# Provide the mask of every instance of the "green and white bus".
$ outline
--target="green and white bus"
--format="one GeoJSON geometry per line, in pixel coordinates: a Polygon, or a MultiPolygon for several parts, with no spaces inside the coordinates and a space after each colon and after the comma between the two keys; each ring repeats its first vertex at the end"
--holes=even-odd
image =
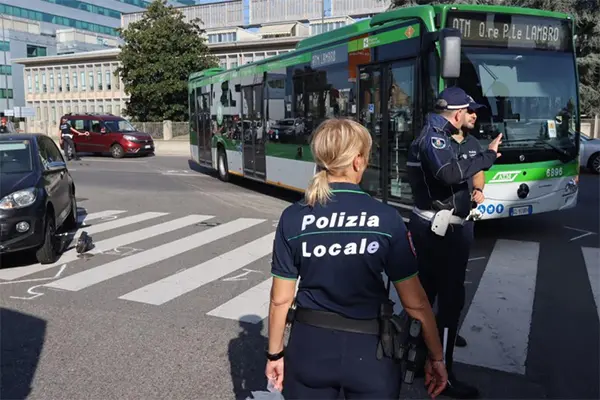
{"type": "Polygon", "coordinates": [[[365,190],[380,200],[404,209],[412,209],[412,195],[407,179],[406,159],[408,146],[422,128],[425,115],[431,111],[436,95],[447,86],[458,85],[487,107],[478,112],[478,122],[471,134],[479,139],[483,148],[499,133],[503,133],[502,156],[486,174],[485,201],[479,208],[485,220],[574,208],[578,196],[579,110],[578,78],[574,45],[574,21],[569,15],[532,9],[473,5],[425,5],[392,10],[342,28],[302,40],[293,51],[230,70],[211,69],[194,73],[189,77],[190,147],[192,162],[218,170],[219,179],[226,181],[235,175],[302,192],[316,169],[309,146],[311,132],[324,118],[347,117],[360,121],[372,134],[374,143],[368,171],[362,184],[365,190]]]}

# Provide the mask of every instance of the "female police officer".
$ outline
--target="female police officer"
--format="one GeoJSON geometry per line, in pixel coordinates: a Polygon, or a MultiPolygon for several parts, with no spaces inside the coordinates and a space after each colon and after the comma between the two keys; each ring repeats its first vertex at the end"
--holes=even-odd
{"type": "Polygon", "coordinates": [[[404,308],[410,316],[421,321],[424,337],[429,350],[425,382],[433,398],[445,388],[447,376],[443,360],[443,353],[434,317],[426,295],[417,277],[417,267],[410,237],[402,219],[396,210],[371,198],[358,185],[367,166],[372,143],[370,134],[362,125],[350,120],[330,119],[321,124],[315,133],[311,144],[312,154],[321,170],[313,177],[306,192],[305,201],[293,204],[282,213],[275,236],[272,263],[273,280],[269,313],[269,336],[266,375],[283,394],[286,399],[337,398],[342,389],[347,398],[397,399],[400,393],[401,381],[400,364],[392,359],[375,357],[379,341],[378,318],[380,306],[389,296],[382,275],[383,271],[393,281],[404,308]],[[283,340],[287,312],[294,298],[296,280],[301,276],[296,299],[295,317],[287,347],[284,352],[283,340]]]}

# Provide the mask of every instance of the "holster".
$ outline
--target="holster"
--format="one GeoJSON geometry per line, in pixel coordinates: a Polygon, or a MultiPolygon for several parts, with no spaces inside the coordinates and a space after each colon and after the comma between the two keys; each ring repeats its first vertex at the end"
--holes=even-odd
{"type": "Polygon", "coordinates": [[[397,315],[393,314],[393,302],[389,300],[380,306],[380,311],[379,315],[380,327],[379,342],[377,352],[377,360],[385,357],[397,360],[405,359],[407,339],[409,332],[409,319],[407,315],[397,315]]]}

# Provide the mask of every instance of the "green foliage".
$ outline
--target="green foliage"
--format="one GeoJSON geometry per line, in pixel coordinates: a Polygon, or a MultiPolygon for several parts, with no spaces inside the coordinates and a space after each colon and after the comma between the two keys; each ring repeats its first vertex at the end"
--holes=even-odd
{"type": "Polygon", "coordinates": [[[218,66],[217,58],[210,54],[204,38],[200,36],[204,31],[200,28],[198,20],[185,22],[182,13],[171,6],[167,6],[165,0],[155,0],[149,7],[141,20],[129,24],[127,28],[119,31],[125,42],[118,57],[120,65],[115,73],[121,76],[125,92],[131,96],[126,105],[125,113],[136,120],[143,121],[160,121],[165,120],[184,121],[188,119],[188,100],[187,81],[190,73],[209,68],[218,66]]]}
{"type": "Polygon", "coordinates": [[[392,8],[405,7],[417,4],[477,4],[500,5],[524,7],[552,11],[566,12],[574,16],[576,21],[576,32],[577,36],[576,49],[580,82],[581,113],[591,116],[600,113],[600,22],[600,8],[597,0],[440,0],[436,1],[418,0],[392,0],[392,8]]]}

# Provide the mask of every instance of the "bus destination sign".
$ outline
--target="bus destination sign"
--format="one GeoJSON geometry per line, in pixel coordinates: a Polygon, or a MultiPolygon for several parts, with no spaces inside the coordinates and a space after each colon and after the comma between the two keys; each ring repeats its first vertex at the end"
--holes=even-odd
{"type": "Polygon", "coordinates": [[[471,12],[449,12],[446,26],[460,30],[462,37],[463,44],[467,46],[486,46],[510,48],[515,47],[544,50],[567,51],[572,50],[572,37],[569,21],[551,18],[544,18],[510,14],[502,14],[471,12]]]}

